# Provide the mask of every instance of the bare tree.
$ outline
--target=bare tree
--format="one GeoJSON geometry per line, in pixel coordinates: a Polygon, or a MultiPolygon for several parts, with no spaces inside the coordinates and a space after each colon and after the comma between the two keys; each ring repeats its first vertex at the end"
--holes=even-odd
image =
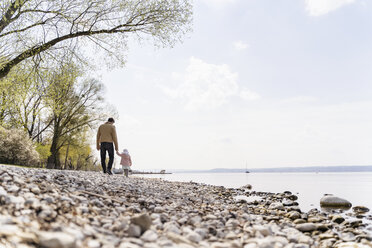
{"type": "Polygon", "coordinates": [[[58,51],[75,47],[81,48],[88,42],[94,44],[111,56],[115,57],[119,62],[123,62],[125,48],[128,37],[131,34],[139,38],[152,37],[157,44],[171,46],[180,41],[184,34],[190,30],[192,11],[191,0],[61,0],[1,0],[0,5],[0,79],[6,76],[12,68],[24,60],[41,54],[51,56],[58,60],[58,51]]]}

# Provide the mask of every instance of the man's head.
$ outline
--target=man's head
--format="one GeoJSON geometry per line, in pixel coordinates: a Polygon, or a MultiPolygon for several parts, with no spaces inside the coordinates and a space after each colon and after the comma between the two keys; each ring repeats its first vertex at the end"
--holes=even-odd
{"type": "Polygon", "coordinates": [[[108,122],[113,123],[115,123],[114,119],[110,117],[109,119],[108,117],[108,122]]]}

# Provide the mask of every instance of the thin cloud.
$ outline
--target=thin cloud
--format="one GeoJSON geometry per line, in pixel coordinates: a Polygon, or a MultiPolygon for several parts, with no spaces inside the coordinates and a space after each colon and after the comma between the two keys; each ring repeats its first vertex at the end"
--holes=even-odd
{"type": "Polygon", "coordinates": [[[306,0],[306,8],[310,16],[318,16],[326,14],[337,9],[346,5],[354,3],[357,0],[306,0]]]}
{"type": "Polygon", "coordinates": [[[239,95],[242,99],[251,101],[252,100],[256,100],[261,98],[261,97],[258,93],[245,89],[241,91],[239,95]]]}
{"type": "Polygon", "coordinates": [[[315,102],[319,100],[318,98],[311,96],[295,96],[297,97],[293,97],[285,99],[283,102],[288,103],[306,103],[315,102]]]}
{"type": "Polygon", "coordinates": [[[216,108],[228,102],[230,98],[238,96],[245,100],[255,100],[259,97],[257,93],[245,89],[241,91],[238,82],[238,73],[232,72],[229,66],[225,64],[219,65],[207,63],[200,59],[191,57],[189,63],[184,73],[174,73],[173,77],[176,82],[179,82],[178,87],[174,88],[170,88],[165,86],[159,86],[165,94],[174,99],[179,99],[185,102],[185,109],[190,111],[202,109],[207,110],[216,108]]]}
{"type": "Polygon", "coordinates": [[[201,0],[205,3],[211,6],[219,6],[229,4],[235,3],[238,0],[201,0]]]}
{"type": "Polygon", "coordinates": [[[243,50],[247,49],[249,46],[249,44],[242,41],[237,41],[233,43],[233,45],[235,49],[240,51],[243,50]]]}

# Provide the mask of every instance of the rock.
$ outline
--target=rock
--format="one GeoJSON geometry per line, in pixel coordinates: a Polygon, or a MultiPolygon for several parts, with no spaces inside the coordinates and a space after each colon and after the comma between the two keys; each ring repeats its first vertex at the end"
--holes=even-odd
{"type": "Polygon", "coordinates": [[[100,242],[97,240],[89,240],[87,244],[88,248],[100,248],[101,246],[100,242]]]}
{"type": "Polygon", "coordinates": [[[192,242],[197,243],[199,243],[202,239],[202,237],[197,233],[191,230],[188,233],[187,231],[186,238],[192,242]]]}
{"type": "Polygon", "coordinates": [[[131,237],[140,237],[141,235],[141,227],[137,225],[133,224],[130,224],[129,228],[128,228],[127,232],[130,238],[131,237]]]}
{"type": "Polygon", "coordinates": [[[177,244],[181,244],[183,243],[188,244],[192,244],[188,239],[180,235],[170,232],[166,233],[167,238],[171,240],[177,244]]]}
{"type": "Polygon", "coordinates": [[[327,225],[323,224],[317,224],[317,230],[323,232],[327,231],[328,229],[329,231],[329,227],[327,225]]]}
{"type": "Polygon", "coordinates": [[[289,200],[285,200],[282,202],[284,206],[292,206],[296,204],[292,201],[290,200],[289,200]]]}
{"type": "Polygon", "coordinates": [[[349,208],[353,205],[350,202],[344,199],[331,195],[325,195],[327,196],[323,196],[320,200],[320,205],[321,207],[330,208],[349,208]]]}
{"type": "Polygon", "coordinates": [[[165,232],[172,232],[177,234],[181,234],[181,230],[173,223],[172,222],[169,222],[165,223],[163,227],[165,232]]]}
{"type": "Polygon", "coordinates": [[[332,222],[334,222],[340,224],[345,221],[345,218],[341,217],[343,216],[338,215],[334,215],[332,218],[332,222]]]}
{"type": "Polygon", "coordinates": [[[356,206],[351,209],[356,213],[361,214],[366,213],[370,211],[369,208],[362,206],[356,206]]]}
{"type": "Polygon", "coordinates": [[[253,228],[253,230],[256,234],[257,237],[257,234],[261,235],[265,237],[271,235],[272,233],[272,232],[269,227],[258,225],[254,225],[253,228]]]}
{"type": "Polygon", "coordinates": [[[288,216],[291,220],[295,220],[301,218],[301,216],[299,212],[295,211],[291,211],[288,215],[288,216]]]}
{"type": "Polygon", "coordinates": [[[200,235],[203,240],[207,235],[208,231],[208,230],[204,228],[196,228],[194,231],[200,235]]]}
{"type": "Polygon", "coordinates": [[[71,235],[65,233],[59,232],[38,232],[37,234],[39,241],[40,246],[47,248],[75,248],[76,246],[76,239],[71,235]]]}
{"type": "Polygon", "coordinates": [[[13,193],[15,193],[19,191],[20,189],[18,186],[14,185],[11,186],[7,188],[9,189],[6,191],[13,193]]]}
{"type": "Polygon", "coordinates": [[[248,196],[243,195],[239,195],[233,198],[236,200],[234,201],[239,202],[243,202],[247,203],[251,201],[250,200],[248,196]]]}
{"type": "Polygon", "coordinates": [[[288,199],[294,201],[298,200],[298,197],[295,195],[289,195],[291,196],[287,196],[288,199]]]}
{"type": "Polygon", "coordinates": [[[238,220],[232,218],[228,220],[225,224],[226,227],[230,227],[234,228],[238,226],[240,224],[238,220]]]}
{"type": "Polygon", "coordinates": [[[156,232],[152,230],[147,230],[141,237],[142,240],[146,242],[153,242],[157,240],[158,238],[158,236],[156,232]]]}
{"type": "Polygon", "coordinates": [[[1,186],[0,187],[0,198],[2,196],[6,196],[7,195],[7,191],[1,186]]]}
{"type": "Polygon", "coordinates": [[[295,228],[302,232],[311,232],[317,229],[317,226],[315,224],[311,223],[304,223],[302,224],[298,224],[294,227],[297,227],[295,228]]]}
{"type": "Polygon", "coordinates": [[[252,189],[252,185],[250,184],[246,184],[248,185],[245,185],[239,188],[243,189],[246,189],[251,190],[252,189]]]}
{"type": "Polygon", "coordinates": [[[36,185],[33,185],[33,186],[29,188],[32,193],[36,194],[40,194],[41,192],[40,188],[36,185]]]}
{"type": "Polygon", "coordinates": [[[295,224],[299,224],[306,223],[306,220],[302,219],[297,219],[292,222],[295,224]]]}
{"type": "Polygon", "coordinates": [[[278,202],[274,202],[270,204],[269,209],[284,210],[284,207],[282,203],[278,202]]]}
{"type": "Polygon", "coordinates": [[[149,229],[152,223],[151,217],[148,214],[144,213],[145,214],[141,214],[133,216],[130,220],[132,224],[138,225],[141,229],[142,234],[143,233],[149,229]]]}
{"type": "Polygon", "coordinates": [[[202,221],[202,218],[199,216],[195,216],[193,217],[189,220],[189,222],[190,224],[196,227],[197,227],[199,226],[201,221],[202,221]]]}
{"type": "Polygon", "coordinates": [[[159,206],[158,206],[156,207],[155,207],[153,211],[155,212],[153,213],[163,213],[164,212],[164,208],[159,206]]]}
{"type": "Polygon", "coordinates": [[[351,242],[343,242],[345,243],[340,243],[335,245],[334,247],[337,248],[370,248],[370,246],[368,245],[363,244],[359,243],[351,242]]]}
{"type": "Polygon", "coordinates": [[[0,236],[12,236],[16,235],[21,231],[19,227],[15,225],[0,225],[0,236]]]}
{"type": "Polygon", "coordinates": [[[213,243],[212,243],[210,247],[213,248],[231,248],[231,244],[227,243],[215,242],[213,243]]]}
{"type": "Polygon", "coordinates": [[[346,242],[355,241],[356,238],[354,234],[350,232],[346,232],[348,233],[341,233],[340,237],[341,237],[342,240],[346,242]]]}

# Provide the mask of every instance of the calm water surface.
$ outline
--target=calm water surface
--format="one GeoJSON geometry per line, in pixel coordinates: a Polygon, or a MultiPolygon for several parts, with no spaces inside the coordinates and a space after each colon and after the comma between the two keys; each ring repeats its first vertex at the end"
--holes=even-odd
{"type": "Polygon", "coordinates": [[[298,201],[302,211],[307,211],[312,208],[316,208],[320,209],[319,200],[325,194],[333,194],[342,198],[349,200],[354,206],[358,205],[362,205],[372,209],[372,172],[365,172],[361,173],[357,172],[349,173],[178,173],[163,175],[139,175],[150,178],[161,178],[170,181],[180,181],[187,182],[191,181],[201,183],[236,188],[250,183],[255,191],[279,192],[290,191],[299,197],[298,201]]]}

